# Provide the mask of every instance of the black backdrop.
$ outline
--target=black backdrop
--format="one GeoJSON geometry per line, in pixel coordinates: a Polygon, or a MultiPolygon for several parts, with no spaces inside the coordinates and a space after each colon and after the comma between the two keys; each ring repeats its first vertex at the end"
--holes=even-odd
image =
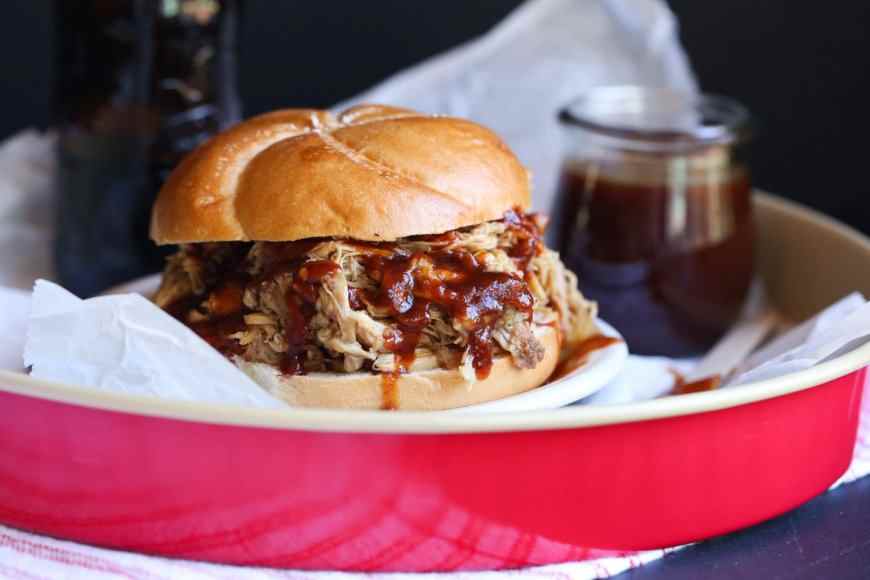
{"type": "MultiPolygon", "coordinates": [[[[786,0],[730,0],[723,2],[669,0],[681,22],[681,35],[704,90],[735,96],[749,106],[760,122],[761,132],[753,153],[757,185],[797,199],[845,220],[870,234],[870,182],[864,141],[870,133],[870,34],[870,3],[863,0],[830,2],[790,2],[786,0]]],[[[247,0],[241,38],[241,89],[246,115],[290,105],[324,106],[350,96],[395,71],[486,31],[520,2],[516,0],[440,1],[297,2],[289,0],[247,0]]],[[[50,116],[52,69],[52,12],[50,0],[15,0],[3,2],[0,28],[0,138],[27,126],[47,126],[50,116]]]]}

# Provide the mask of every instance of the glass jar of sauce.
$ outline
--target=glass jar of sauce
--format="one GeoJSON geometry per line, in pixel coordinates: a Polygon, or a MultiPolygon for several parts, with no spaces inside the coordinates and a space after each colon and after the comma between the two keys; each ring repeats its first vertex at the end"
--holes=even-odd
{"type": "Polygon", "coordinates": [[[753,232],[750,179],[745,157],[749,134],[749,114],[738,102],[722,97],[692,95],[669,90],[626,86],[596,88],[566,107],[559,115],[568,141],[556,209],[557,244],[569,266],[577,272],[584,295],[598,302],[601,317],[619,329],[634,353],[676,356],[698,355],[711,346],[738,317],[753,276],[753,232]]]}

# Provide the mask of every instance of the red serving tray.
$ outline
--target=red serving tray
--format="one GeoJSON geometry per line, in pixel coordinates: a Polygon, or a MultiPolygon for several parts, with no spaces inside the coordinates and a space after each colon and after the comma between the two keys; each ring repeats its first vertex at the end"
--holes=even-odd
{"type": "MultiPolygon", "coordinates": [[[[72,386],[43,383],[23,375],[0,372],[0,521],[11,526],[96,545],[215,562],[307,569],[431,571],[520,567],[686,543],[741,528],[783,513],[823,491],[844,472],[851,459],[870,354],[869,345],[801,373],[735,388],[612,407],[576,407],[544,412],[485,416],[309,410],[262,410],[173,402],[98,393],[72,386]]],[[[870,241],[808,210],[765,196],[755,206],[762,226],[762,265],[771,295],[786,312],[804,315],[850,290],[870,288],[870,256],[870,241]],[[806,289],[799,297],[784,292],[809,268],[829,282],[806,289]],[[807,255],[811,246],[837,252],[838,260],[819,260],[807,255]],[[797,238],[813,239],[797,252],[797,238]]]]}

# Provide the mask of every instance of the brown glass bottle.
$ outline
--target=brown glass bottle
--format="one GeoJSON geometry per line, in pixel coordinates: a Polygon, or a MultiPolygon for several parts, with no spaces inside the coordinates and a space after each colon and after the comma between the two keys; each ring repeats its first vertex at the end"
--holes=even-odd
{"type": "Polygon", "coordinates": [[[54,3],[56,27],[56,66],[55,111],[60,134],[57,150],[59,168],[57,229],[55,259],[59,279],[66,287],[84,297],[114,285],[162,268],[163,253],[148,238],[149,209],[165,177],[187,152],[216,132],[240,119],[235,60],[238,0],[58,0],[54,3]]]}

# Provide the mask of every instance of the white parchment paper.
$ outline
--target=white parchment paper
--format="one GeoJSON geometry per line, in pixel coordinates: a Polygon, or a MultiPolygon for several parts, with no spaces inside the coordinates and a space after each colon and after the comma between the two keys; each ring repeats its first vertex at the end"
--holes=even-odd
{"type": "Polygon", "coordinates": [[[870,340],[870,304],[858,293],[853,293],[832,305],[817,315],[778,338],[749,358],[737,372],[737,377],[725,386],[734,386],[767,379],[803,370],[859,347],[870,340]]]}
{"type": "Polygon", "coordinates": [[[139,294],[119,294],[82,300],[54,283],[38,280],[35,285],[24,353],[24,364],[31,367],[31,375],[38,378],[91,387],[100,390],[192,401],[202,401],[265,407],[285,407],[284,403],[273,397],[248,378],[230,362],[189,329],[139,294]]]}

